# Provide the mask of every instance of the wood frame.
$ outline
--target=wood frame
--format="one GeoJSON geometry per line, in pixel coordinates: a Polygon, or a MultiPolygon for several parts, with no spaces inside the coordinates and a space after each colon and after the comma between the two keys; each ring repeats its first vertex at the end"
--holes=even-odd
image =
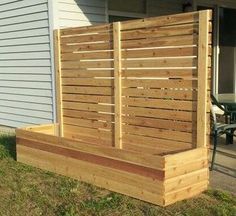
{"type": "Polygon", "coordinates": [[[206,124],[207,104],[206,105],[207,98],[207,90],[208,68],[208,52],[209,54],[208,46],[206,46],[210,43],[208,42],[209,38],[208,36],[209,28],[208,21],[209,23],[210,12],[208,11],[200,11],[199,14],[199,21],[201,24],[199,28],[199,36],[198,47],[199,45],[198,54],[199,58],[198,59],[198,97],[197,118],[197,145],[201,147],[206,147],[207,143],[206,142],[206,136],[202,136],[202,134],[206,134],[206,124]]]}
{"type": "Polygon", "coordinates": [[[121,52],[121,37],[120,26],[120,22],[117,22],[113,24],[113,33],[114,53],[114,64],[115,92],[115,147],[123,149],[122,148],[122,84],[121,65],[121,57],[122,59],[121,52]]]}
{"type": "Polygon", "coordinates": [[[195,196],[207,188],[209,179],[208,168],[208,151],[207,146],[209,130],[207,126],[209,90],[208,82],[209,78],[210,59],[209,39],[211,14],[210,10],[198,12],[155,18],[151,18],[97,26],[65,29],[55,33],[57,75],[58,124],[34,126],[16,130],[17,144],[17,161],[94,184],[101,187],[159,205],[166,206],[181,200],[195,196]],[[186,48],[181,46],[185,32],[191,35],[184,42],[191,44],[186,48]],[[156,50],[155,45],[163,46],[163,40],[168,47],[156,50]],[[133,51],[135,43],[142,48],[133,51]],[[194,55],[190,60],[181,56],[194,55]],[[158,32],[153,30],[153,25],[157,25],[158,32]],[[142,67],[138,72],[131,68],[142,67]],[[175,68],[177,64],[181,68],[181,72],[175,68]],[[176,22],[178,27],[170,30],[176,22]],[[165,39],[167,32],[171,39],[165,39]],[[169,71],[165,69],[166,65],[170,67],[169,71]],[[142,69],[148,65],[151,69],[142,69]],[[136,31],[137,25],[142,29],[136,31]],[[166,59],[171,55],[173,60],[166,59]],[[176,34],[182,39],[177,40],[176,34]],[[189,22],[195,22],[189,26],[189,22]],[[154,69],[158,66],[163,68],[154,69]]]}

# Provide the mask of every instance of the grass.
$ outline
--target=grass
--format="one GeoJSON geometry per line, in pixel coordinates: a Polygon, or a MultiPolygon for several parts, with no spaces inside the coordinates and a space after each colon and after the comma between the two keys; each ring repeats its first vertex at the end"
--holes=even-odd
{"type": "Polygon", "coordinates": [[[45,215],[50,216],[55,215],[59,216],[96,215],[116,216],[120,215],[125,216],[139,216],[143,215],[152,216],[156,215],[165,216],[232,216],[236,216],[236,197],[226,192],[212,189],[195,198],[185,201],[179,202],[166,208],[163,208],[153,205],[122,195],[115,193],[81,182],[28,166],[15,162],[16,155],[15,150],[15,137],[3,135],[0,138],[0,215],[8,216],[30,216],[45,215]]]}

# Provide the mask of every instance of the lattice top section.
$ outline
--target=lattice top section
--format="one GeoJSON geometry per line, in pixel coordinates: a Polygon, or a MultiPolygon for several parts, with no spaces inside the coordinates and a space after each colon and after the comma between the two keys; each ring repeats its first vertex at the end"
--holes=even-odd
{"type": "Polygon", "coordinates": [[[211,17],[209,11],[191,13],[129,21],[98,26],[72,28],[60,30],[58,35],[59,53],[59,61],[58,65],[60,86],[61,120],[64,136],[74,138],[87,143],[105,145],[154,154],[168,153],[191,148],[205,141],[201,136],[206,137],[206,103],[207,74],[211,66],[208,60],[211,52],[210,46],[211,36],[211,17]],[[197,94],[201,91],[202,97],[197,94]],[[198,129],[204,127],[203,131],[198,129]]]}

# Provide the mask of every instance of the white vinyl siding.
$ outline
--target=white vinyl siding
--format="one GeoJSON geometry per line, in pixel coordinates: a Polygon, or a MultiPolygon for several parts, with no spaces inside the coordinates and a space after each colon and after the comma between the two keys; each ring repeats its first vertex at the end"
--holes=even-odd
{"type": "Polygon", "coordinates": [[[57,0],[58,2],[58,22],[59,22],[58,26],[63,27],[61,28],[68,27],[81,26],[85,26],[104,23],[106,22],[106,11],[105,7],[106,3],[106,0],[57,0]]]}
{"type": "Polygon", "coordinates": [[[4,125],[14,127],[22,127],[28,125],[49,123],[53,121],[52,77],[51,53],[49,25],[48,0],[1,0],[0,3],[0,125],[4,125]]]}

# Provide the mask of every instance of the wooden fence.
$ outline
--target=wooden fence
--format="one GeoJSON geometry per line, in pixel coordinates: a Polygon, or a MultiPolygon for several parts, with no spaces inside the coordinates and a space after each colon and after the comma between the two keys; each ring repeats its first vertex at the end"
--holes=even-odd
{"type": "Polygon", "coordinates": [[[60,54],[57,59],[59,77],[58,96],[61,106],[58,110],[62,134],[66,137],[74,138],[89,143],[98,143],[103,145],[149,153],[158,154],[174,151],[190,149],[196,146],[206,146],[206,125],[207,75],[211,61],[207,61],[210,51],[205,45],[211,41],[211,23],[206,13],[200,13],[196,12],[172,16],[114,23],[97,26],[64,29],[56,31],[57,45],[60,54]]]}
{"type": "Polygon", "coordinates": [[[57,85],[58,124],[36,126],[16,130],[17,142],[17,160],[21,162],[94,184],[101,187],[153,203],[164,206],[197,195],[208,187],[208,154],[206,146],[208,141],[208,111],[207,100],[210,88],[211,50],[211,11],[198,12],[123,22],[98,26],[63,29],[55,32],[56,49],[57,85]]]}

